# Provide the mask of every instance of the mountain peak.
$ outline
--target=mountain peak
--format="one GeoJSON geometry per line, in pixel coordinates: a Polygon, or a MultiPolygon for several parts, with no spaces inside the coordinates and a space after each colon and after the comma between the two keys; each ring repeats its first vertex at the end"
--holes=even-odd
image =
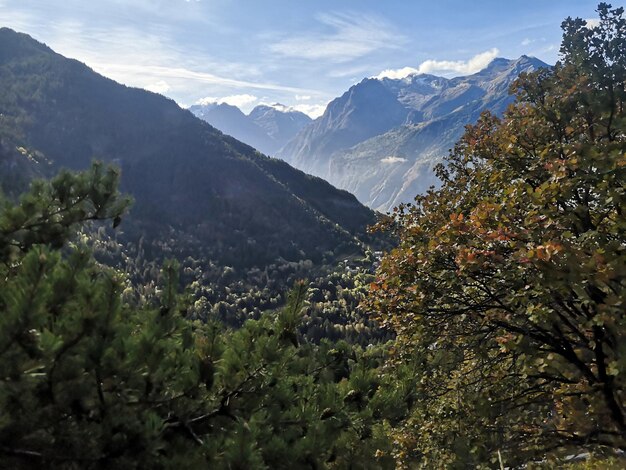
{"type": "Polygon", "coordinates": [[[269,155],[273,155],[285,144],[296,135],[299,130],[312,121],[310,117],[288,106],[278,103],[269,104],[263,103],[256,106],[249,114],[245,114],[236,106],[221,102],[203,100],[200,104],[193,105],[189,109],[193,114],[212,125],[221,131],[236,138],[269,155]]]}
{"type": "Polygon", "coordinates": [[[502,57],[496,57],[484,68],[488,68],[500,66],[504,66],[508,65],[513,62],[513,60],[502,57]]]}
{"type": "Polygon", "coordinates": [[[509,59],[502,57],[496,57],[485,67],[477,72],[470,75],[482,75],[494,72],[502,71],[509,68],[516,60],[509,59]]]}
{"type": "MultiPolygon", "coordinates": [[[[499,57],[492,60],[485,68],[474,74],[470,77],[483,77],[488,78],[495,75],[508,74],[516,76],[523,72],[527,72],[550,66],[542,61],[532,56],[523,55],[516,59],[510,59],[499,57]]],[[[463,79],[463,77],[457,77],[457,79],[463,79]]]]}
{"type": "Polygon", "coordinates": [[[437,182],[433,169],[462,135],[466,124],[473,124],[484,109],[500,116],[514,99],[509,93],[510,85],[522,73],[548,66],[534,57],[523,56],[517,59],[495,58],[481,70],[471,75],[461,68],[462,76],[451,78],[419,73],[419,69],[407,67],[402,69],[384,71],[376,77],[365,78],[329,104],[323,116],[308,126],[280,151],[279,155],[304,170],[325,178],[333,184],[353,192],[362,201],[374,208],[386,211],[402,202],[408,202],[437,182]]]}
{"type": "Polygon", "coordinates": [[[512,63],[526,67],[534,67],[534,69],[550,67],[550,65],[533,56],[522,55],[512,63]]]}
{"type": "Polygon", "coordinates": [[[282,113],[286,113],[297,112],[293,107],[285,105],[281,103],[276,102],[271,104],[266,103],[262,103],[256,106],[250,113],[250,115],[254,113],[259,111],[265,111],[274,110],[282,113]]]}
{"type": "Polygon", "coordinates": [[[237,106],[229,104],[223,101],[216,99],[210,99],[202,99],[200,100],[190,107],[199,108],[199,107],[212,108],[216,107],[231,108],[235,108],[239,109],[237,106]]]}
{"type": "Polygon", "coordinates": [[[245,117],[244,113],[236,106],[224,102],[212,101],[203,101],[189,107],[189,111],[190,111],[202,119],[212,114],[219,113],[225,116],[229,116],[229,119],[237,119],[245,117]]]}

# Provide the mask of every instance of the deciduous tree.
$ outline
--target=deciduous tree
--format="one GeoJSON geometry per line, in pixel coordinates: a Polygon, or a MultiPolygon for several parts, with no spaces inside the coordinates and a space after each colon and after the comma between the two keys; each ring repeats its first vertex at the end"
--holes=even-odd
{"type": "Polygon", "coordinates": [[[375,283],[371,285],[370,305],[379,311],[382,322],[397,332],[396,364],[413,364],[421,378],[414,415],[396,432],[402,458],[417,457],[425,466],[481,464],[496,459],[498,449],[507,463],[524,461],[536,453],[571,446],[603,446],[626,449],[626,318],[626,111],[626,22],[622,10],[603,3],[598,6],[599,26],[587,24],[585,20],[568,18],[562,25],[564,32],[560,61],[554,66],[521,76],[513,88],[518,100],[500,119],[486,113],[467,131],[439,171],[443,186],[417,198],[414,205],[401,206],[382,226],[397,233],[401,244],[384,258],[375,283]]]}

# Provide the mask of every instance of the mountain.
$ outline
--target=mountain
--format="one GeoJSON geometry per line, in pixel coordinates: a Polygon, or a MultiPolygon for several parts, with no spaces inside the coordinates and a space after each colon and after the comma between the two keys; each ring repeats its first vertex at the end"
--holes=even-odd
{"type": "Polygon", "coordinates": [[[276,148],[272,153],[278,150],[294,137],[305,126],[312,122],[312,119],[307,115],[292,108],[277,103],[272,105],[259,105],[254,108],[248,116],[251,120],[264,130],[269,137],[276,143],[276,148]]]}
{"type": "Polygon", "coordinates": [[[410,202],[416,194],[425,192],[430,185],[437,184],[434,168],[464,132],[464,125],[475,122],[482,111],[488,110],[500,115],[513,100],[508,91],[511,83],[523,72],[549,66],[536,58],[523,56],[516,60],[496,58],[484,69],[473,75],[449,79],[426,74],[414,74],[402,79],[376,78],[365,79],[331,102],[322,116],[306,127],[279,152],[278,156],[300,169],[326,179],[333,184],[354,193],[360,201],[376,209],[389,210],[402,202],[410,202]]]}
{"type": "Polygon", "coordinates": [[[264,129],[259,126],[246,115],[237,107],[224,103],[209,103],[201,105],[193,105],[188,109],[196,116],[215,127],[225,134],[232,136],[241,141],[246,143],[264,153],[268,154],[267,148],[272,147],[273,143],[264,129]]]}
{"type": "Polygon", "coordinates": [[[237,107],[223,103],[209,103],[200,105],[193,105],[189,109],[193,114],[202,119],[226,134],[230,135],[268,155],[274,155],[304,127],[312,121],[310,117],[303,113],[280,104],[256,106],[247,116],[237,107]]]}
{"type": "Polygon", "coordinates": [[[215,260],[234,265],[262,264],[277,258],[318,260],[330,253],[341,257],[358,249],[366,226],[375,220],[374,213],[360,204],[354,196],[291,167],[284,162],[263,156],[253,148],[222,133],[165,97],[150,92],[121,85],[96,73],[80,62],[65,58],[26,35],[2,27],[0,31],[0,165],[6,193],[15,192],[20,183],[35,175],[50,176],[61,168],[80,169],[88,167],[93,158],[113,163],[121,168],[121,189],[134,197],[134,206],[122,225],[123,235],[148,249],[165,255],[173,249],[176,255],[215,260]]]}

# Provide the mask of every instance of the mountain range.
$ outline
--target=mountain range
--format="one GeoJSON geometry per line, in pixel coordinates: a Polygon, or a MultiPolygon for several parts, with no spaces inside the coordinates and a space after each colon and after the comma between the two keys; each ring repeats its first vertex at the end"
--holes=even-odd
{"type": "MultiPolygon", "coordinates": [[[[248,145],[224,134],[161,95],[121,85],[96,73],[84,64],[64,57],[26,35],[3,27],[0,31],[0,172],[5,193],[18,192],[32,176],[51,176],[61,168],[84,169],[95,158],[117,165],[121,170],[121,189],[136,200],[130,213],[121,226],[124,236],[141,241],[145,249],[160,250],[165,257],[172,248],[180,255],[202,256],[235,265],[258,265],[281,257],[285,259],[320,259],[328,253],[341,256],[358,250],[367,225],[375,221],[375,214],[358,202],[354,196],[293,168],[283,161],[266,157],[248,145]]],[[[255,122],[264,123],[263,109],[257,110],[255,122]]],[[[280,137],[282,130],[274,130],[274,135],[280,137]]]]}
{"type": "Polygon", "coordinates": [[[223,103],[210,103],[193,105],[189,109],[193,114],[202,119],[226,134],[230,135],[248,144],[267,155],[274,155],[304,127],[312,122],[311,118],[303,113],[278,103],[271,105],[257,105],[247,116],[238,107],[223,103]]]}
{"type": "Polygon", "coordinates": [[[496,58],[484,69],[475,74],[451,79],[425,74],[413,74],[401,79],[383,78],[366,78],[329,103],[323,115],[305,127],[278,152],[278,156],[299,169],[323,178],[340,188],[350,191],[363,203],[375,209],[386,211],[403,202],[410,202],[416,194],[425,192],[430,186],[438,184],[433,170],[463,133],[466,125],[475,122],[481,112],[487,110],[500,115],[514,98],[509,94],[510,85],[523,72],[529,72],[549,65],[535,58],[523,56],[516,60],[496,58]]]}

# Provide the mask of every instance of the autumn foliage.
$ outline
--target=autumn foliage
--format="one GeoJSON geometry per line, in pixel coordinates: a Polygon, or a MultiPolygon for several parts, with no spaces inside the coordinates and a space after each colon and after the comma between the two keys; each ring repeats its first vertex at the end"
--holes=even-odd
{"type": "Polygon", "coordinates": [[[626,23],[622,9],[599,4],[600,25],[594,27],[579,19],[565,19],[561,58],[555,66],[521,76],[512,88],[518,98],[501,119],[485,113],[474,126],[470,126],[439,172],[443,187],[416,198],[415,204],[402,206],[380,227],[396,232],[401,244],[384,258],[375,283],[371,285],[370,306],[380,312],[380,321],[397,332],[397,346],[390,364],[411,365],[420,380],[413,415],[396,429],[397,454],[401,461],[416,459],[426,467],[495,464],[500,457],[509,465],[581,447],[626,448],[625,378],[626,374],[626,113],[626,23]]]}

